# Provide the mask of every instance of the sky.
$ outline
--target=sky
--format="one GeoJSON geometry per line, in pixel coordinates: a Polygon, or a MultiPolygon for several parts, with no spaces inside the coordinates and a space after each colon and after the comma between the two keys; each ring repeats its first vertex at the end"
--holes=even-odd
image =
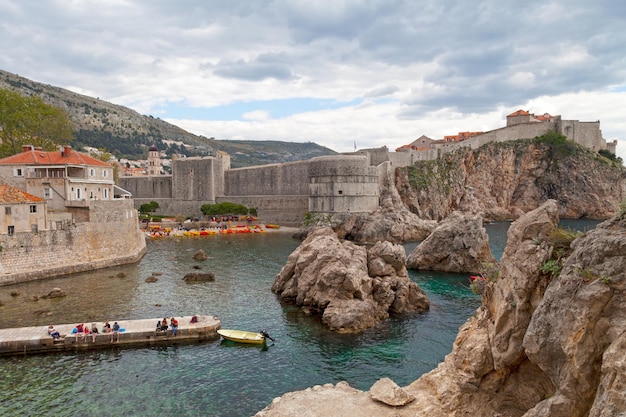
{"type": "Polygon", "coordinates": [[[0,0],[0,68],[30,79],[115,103],[175,124],[192,133],[218,139],[275,140],[316,143],[339,152],[387,146],[391,151],[424,135],[436,140],[463,131],[486,131],[506,126],[506,115],[521,109],[537,114],[549,113],[570,120],[599,121],[605,140],[618,139],[617,155],[626,161],[626,4],[623,0],[488,1],[418,0],[54,0],[0,0]]]}

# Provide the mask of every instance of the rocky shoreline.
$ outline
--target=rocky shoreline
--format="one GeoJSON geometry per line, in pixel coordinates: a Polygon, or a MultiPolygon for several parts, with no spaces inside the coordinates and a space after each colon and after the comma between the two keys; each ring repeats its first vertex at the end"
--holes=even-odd
{"type": "Polygon", "coordinates": [[[506,247],[497,275],[490,276],[483,290],[481,307],[460,329],[452,351],[437,368],[405,387],[386,384],[382,392],[356,390],[344,382],[320,386],[285,394],[257,413],[255,417],[283,417],[296,415],[351,416],[374,415],[384,417],[422,416],[441,417],[474,415],[512,417],[537,417],[622,416],[626,414],[626,369],[623,358],[626,341],[626,308],[622,303],[626,290],[626,215],[618,214],[572,242],[564,253],[556,237],[560,210],[556,201],[550,200],[511,224],[506,247]],[[404,405],[396,405],[396,400],[401,397],[413,399],[404,405]],[[560,270],[545,268],[557,260],[560,270]]]}

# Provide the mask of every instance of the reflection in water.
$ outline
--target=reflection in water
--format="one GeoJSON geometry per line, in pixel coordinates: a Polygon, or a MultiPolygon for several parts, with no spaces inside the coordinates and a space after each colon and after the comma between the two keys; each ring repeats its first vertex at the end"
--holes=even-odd
{"type": "MultiPolygon", "coordinates": [[[[219,317],[223,327],[257,331],[265,328],[276,341],[267,348],[236,346],[215,342],[132,349],[111,348],[99,351],[20,357],[0,358],[0,415],[75,416],[153,416],[157,415],[196,416],[241,416],[252,415],[286,392],[344,380],[354,387],[365,390],[384,375],[402,386],[434,368],[450,350],[458,329],[480,304],[480,299],[469,291],[467,275],[410,271],[410,277],[424,289],[431,301],[431,310],[425,313],[392,318],[359,335],[341,335],[330,332],[321,325],[319,317],[305,315],[296,307],[281,303],[270,290],[275,277],[299,242],[282,233],[260,235],[228,235],[211,238],[149,241],[147,255],[137,264],[0,288],[0,297],[6,304],[0,308],[0,327],[8,327],[83,322],[211,314],[219,317]],[[215,282],[188,284],[181,279],[188,272],[195,271],[194,264],[215,275],[215,282]],[[61,299],[32,301],[31,296],[46,294],[55,286],[64,289],[68,296],[61,299]],[[191,257],[200,248],[210,256],[206,261],[196,262],[191,257]],[[160,273],[156,283],[146,283],[145,279],[155,272],[160,273]],[[48,310],[50,314],[42,317],[33,313],[39,310],[48,310]],[[15,289],[21,294],[16,297],[9,295],[15,289]]],[[[492,245],[503,237],[490,235],[492,245]]]]}

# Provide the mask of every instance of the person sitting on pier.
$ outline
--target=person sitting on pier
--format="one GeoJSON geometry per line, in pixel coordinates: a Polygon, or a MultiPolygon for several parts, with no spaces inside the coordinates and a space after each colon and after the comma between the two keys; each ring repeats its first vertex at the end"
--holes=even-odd
{"type": "Polygon", "coordinates": [[[76,339],[78,340],[79,336],[84,342],[85,338],[84,329],[84,323],[83,325],[82,323],[75,326],[75,332],[72,333],[76,333],[76,339]]]}
{"type": "Polygon", "coordinates": [[[158,320],[156,326],[156,331],[157,333],[161,332],[161,320],[158,320]]]}
{"type": "Polygon", "coordinates": [[[110,333],[111,331],[111,324],[110,326],[109,322],[106,322],[103,328],[103,333],[110,333]]]}
{"type": "Polygon", "coordinates": [[[96,340],[96,335],[99,333],[98,328],[96,323],[92,323],[91,331],[90,332],[92,336],[92,342],[95,342],[96,340]]]}
{"type": "Polygon", "coordinates": [[[172,317],[171,320],[170,324],[172,331],[172,336],[175,336],[178,328],[178,320],[174,317],[172,317]]]}
{"type": "Polygon", "coordinates": [[[161,322],[161,331],[167,332],[168,328],[168,325],[167,318],[163,318],[163,320],[161,322]]]}
{"type": "Polygon", "coordinates": [[[87,341],[87,337],[90,333],[90,331],[88,327],[87,326],[83,326],[83,332],[82,337],[83,341],[87,341]]]}
{"type": "Polygon", "coordinates": [[[114,337],[116,336],[116,342],[119,342],[119,337],[120,327],[118,323],[116,322],[114,322],[111,335],[110,342],[113,342],[114,337]]]}
{"type": "Polygon", "coordinates": [[[53,325],[49,325],[48,329],[48,333],[54,340],[62,338],[59,332],[55,329],[53,325]]]}

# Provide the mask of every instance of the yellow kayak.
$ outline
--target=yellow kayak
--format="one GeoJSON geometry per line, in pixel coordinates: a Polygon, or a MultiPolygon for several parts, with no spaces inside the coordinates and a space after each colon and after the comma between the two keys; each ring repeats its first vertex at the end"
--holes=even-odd
{"type": "Polygon", "coordinates": [[[268,334],[264,331],[260,332],[252,332],[239,330],[225,329],[220,329],[216,332],[221,335],[224,339],[229,340],[235,342],[253,344],[264,344],[267,338],[271,339],[268,334]]]}

